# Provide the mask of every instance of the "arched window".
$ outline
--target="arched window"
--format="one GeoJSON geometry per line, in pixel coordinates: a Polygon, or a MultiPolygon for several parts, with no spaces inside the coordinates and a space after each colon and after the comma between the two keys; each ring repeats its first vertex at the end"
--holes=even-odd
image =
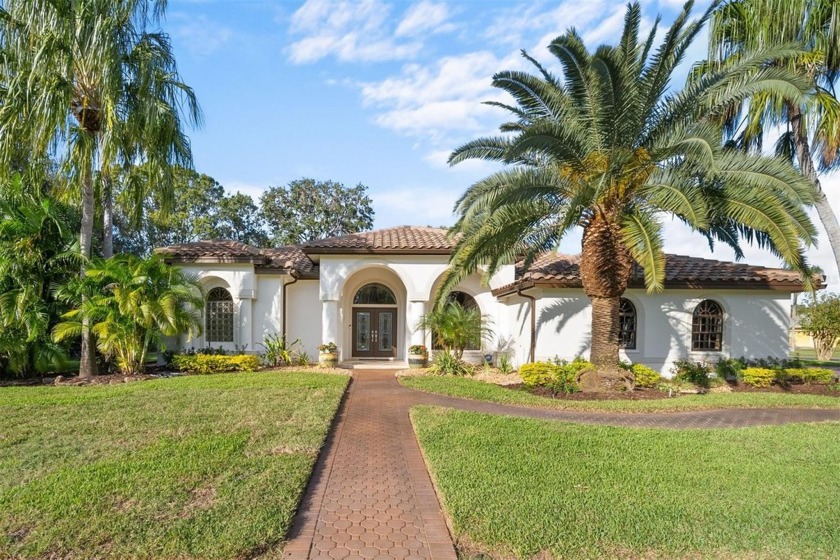
{"type": "Polygon", "coordinates": [[[392,291],[384,285],[379,283],[372,283],[364,286],[356,292],[353,302],[354,305],[397,305],[396,299],[392,291]]]}
{"type": "Polygon", "coordinates": [[[231,295],[226,289],[217,287],[210,290],[207,297],[205,313],[205,322],[206,340],[208,343],[219,342],[234,342],[234,303],[231,295]]]}
{"type": "MultiPolygon", "coordinates": [[[[473,297],[465,292],[457,291],[452,291],[447,296],[447,303],[454,303],[460,305],[463,309],[468,310],[474,309],[480,313],[477,303],[473,297]]],[[[475,341],[470,341],[465,348],[465,350],[480,350],[480,343],[475,341]]],[[[440,344],[438,344],[437,337],[433,336],[433,342],[432,346],[434,350],[441,350],[442,348],[440,344]]]]}
{"type": "Polygon", "coordinates": [[[454,291],[449,293],[447,297],[447,302],[450,303],[454,302],[459,304],[465,309],[473,309],[478,307],[476,302],[474,298],[470,295],[464,292],[458,291],[454,291]]]}
{"type": "Polygon", "coordinates": [[[637,315],[636,308],[630,300],[621,297],[619,309],[619,347],[625,349],[636,349],[637,329],[637,315]]]}
{"type": "Polygon", "coordinates": [[[704,300],[698,304],[693,313],[692,330],[692,350],[697,351],[722,351],[723,325],[723,312],[721,306],[716,302],[712,300],[704,300]]]}

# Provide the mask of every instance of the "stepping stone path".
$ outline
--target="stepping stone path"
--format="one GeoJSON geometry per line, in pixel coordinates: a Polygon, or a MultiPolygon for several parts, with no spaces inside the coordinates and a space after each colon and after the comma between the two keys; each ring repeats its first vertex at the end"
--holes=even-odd
{"type": "Polygon", "coordinates": [[[743,409],[641,414],[582,412],[525,408],[429,394],[401,387],[391,370],[354,370],[351,387],[316,466],[283,553],[287,559],[327,558],[456,559],[456,554],[438,501],[410,423],[408,411],[414,405],[435,405],[476,412],[630,427],[652,427],[676,429],[741,427],[799,422],[840,420],[840,410],[794,409],[743,409]]]}

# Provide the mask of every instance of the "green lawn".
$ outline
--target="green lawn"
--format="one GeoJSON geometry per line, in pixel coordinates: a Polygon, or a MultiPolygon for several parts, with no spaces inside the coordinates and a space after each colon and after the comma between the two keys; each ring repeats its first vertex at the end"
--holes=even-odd
{"type": "Polygon", "coordinates": [[[508,389],[492,384],[461,377],[442,376],[399,377],[400,383],[407,387],[437,394],[488,401],[497,403],[559,409],[624,412],[665,412],[729,408],[789,408],[793,407],[810,408],[840,408],[840,390],[837,397],[828,396],[774,393],[719,393],[699,395],[685,395],[669,399],[638,401],[615,400],[611,401],[576,401],[551,399],[535,395],[521,389],[508,389]]]}
{"type": "Polygon", "coordinates": [[[412,410],[412,420],[464,556],[487,554],[491,557],[529,558],[542,553],[557,558],[835,558],[840,546],[837,518],[840,514],[840,490],[836,469],[840,461],[840,423],[808,424],[721,430],[667,430],[602,427],[495,416],[423,406],[412,410]]]}
{"type": "Polygon", "coordinates": [[[270,550],[283,540],[320,447],[349,378],[343,376],[309,373],[249,373],[174,378],[109,386],[0,388],[0,557],[78,557],[239,558],[270,550]]]}

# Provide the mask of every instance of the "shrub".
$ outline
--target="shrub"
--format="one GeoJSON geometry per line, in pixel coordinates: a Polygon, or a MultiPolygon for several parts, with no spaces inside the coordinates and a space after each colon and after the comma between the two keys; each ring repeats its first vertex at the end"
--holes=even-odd
{"type": "Polygon", "coordinates": [[[232,356],[197,354],[193,355],[185,354],[181,354],[174,357],[174,364],[182,371],[192,374],[209,374],[226,372],[249,371],[253,371],[259,367],[259,357],[255,355],[236,355],[232,356]]]}
{"type": "Polygon", "coordinates": [[[550,383],[552,378],[556,375],[557,366],[551,363],[543,362],[536,362],[522,365],[519,370],[520,376],[522,377],[524,385],[529,388],[546,386],[550,383]]]}
{"type": "Polygon", "coordinates": [[[840,294],[826,294],[821,297],[815,296],[813,300],[807,304],[798,307],[800,318],[800,326],[802,330],[812,336],[818,360],[830,360],[835,350],[840,333],[840,294]]]}
{"type": "Polygon", "coordinates": [[[751,367],[742,370],[742,381],[746,384],[758,388],[765,388],[770,386],[777,378],[778,372],[775,370],[767,368],[751,367]]]}
{"type": "Polygon", "coordinates": [[[633,364],[630,369],[634,375],[635,379],[635,384],[637,387],[652,388],[664,380],[658,372],[643,364],[633,364]]]}
{"type": "Polygon", "coordinates": [[[573,393],[580,390],[577,381],[578,375],[584,370],[594,366],[590,363],[581,359],[577,359],[572,362],[567,362],[560,360],[554,360],[558,363],[538,362],[521,366],[519,372],[523,379],[524,385],[530,388],[543,387],[550,389],[554,394],[563,393],[573,393]]]}
{"type": "Polygon", "coordinates": [[[710,369],[706,364],[697,362],[692,362],[685,360],[680,360],[675,362],[672,371],[676,380],[689,382],[699,387],[706,388],[710,388],[710,369]]]}
{"type": "Polygon", "coordinates": [[[789,383],[804,383],[827,384],[833,382],[836,373],[832,370],[821,368],[789,368],[782,371],[782,380],[789,383]]]}
{"type": "Polygon", "coordinates": [[[498,360],[497,366],[499,370],[502,374],[509,374],[516,370],[515,369],[511,360],[508,354],[504,353],[499,355],[498,360]]]}
{"type": "Polygon", "coordinates": [[[722,358],[715,364],[715,372],[717,377],[722,380],[732,379],[739,380],[741,379],[742,371],[746,366],[744,359],[722,358]]]}
{"type": "Polygon", "coordinates": [[[454,355],[447,351],[440,351],[435,356],[433,364],[429,368],[432,373],[443,375],[452,375],[459,376],[470,375],[474,372],[472,366],[455,357],[454,355]]]}
{"type": "Polygon", "coordinates": [[[267,334],[260,345],[264,347],[265,351],[262,357],[267,366],[276,367],[290,365],[295,362],[295,347],[301,344],[301,339],[299,338],[290,343],[287,342],[286,335],[274,334],[267,334]]]}

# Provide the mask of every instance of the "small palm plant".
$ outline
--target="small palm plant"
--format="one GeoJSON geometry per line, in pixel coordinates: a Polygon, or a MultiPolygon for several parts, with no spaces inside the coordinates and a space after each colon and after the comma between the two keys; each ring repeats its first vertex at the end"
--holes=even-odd
{"type": "Polygon", "coordinates": [[[179,269],[169,266],[157,254],[145,259],[130,255],[118,255],[110,259],[95,261],[87,270],[85,276],[59,289],[57,296],[76,307],[62,316],[62,321],[53,328],[53,339],[58,342],[83,335],[83,323],[88,322],[97,340],[97,348],[107,357],[114,358],[120,371],[127,375],[142,373],[148,352],[153,347],[163,351],[163,337],[185,334],[191,337],[201,332],[202,323],[203,293],[197,279],[179,269]]]}
{"type": "Polygon", "coordinates": [[[472,345],[479,345],[484,341],[492,337],[493,332],[490,326],[490,319],[488,315],[483,315],[477,307],[466,308],[456,301],[451,301],[444,306],[433,310],[424,316],[418,324],[416,328],[431,332],[436,346],[457,360],[461,359],[466,348],[472,345]]]}
{"type": "Polygon", "coordinates": [[[270,366],[275,367],[290,365],[294,363],[299,363],[298,354],[294,348],[302,343],[300,338],[288,343],[285,334],[270,334],[265,336],[264,341],[260,344],[265,350],[262,357],[265,363],[270,366]]]}

